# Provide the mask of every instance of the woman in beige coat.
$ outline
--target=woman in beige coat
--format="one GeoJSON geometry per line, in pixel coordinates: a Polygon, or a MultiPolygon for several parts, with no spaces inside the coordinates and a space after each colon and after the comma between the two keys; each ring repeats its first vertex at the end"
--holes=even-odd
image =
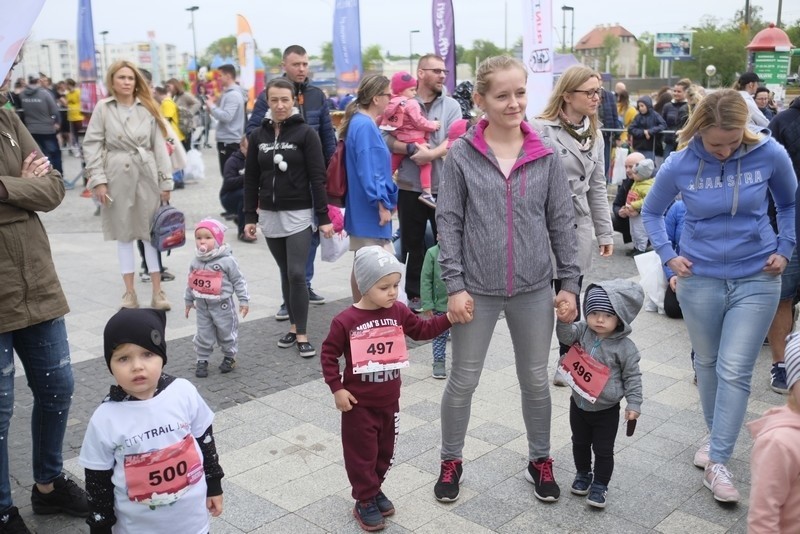
{"type": "Polygon", "coordinates": [[[134,64],[126,61],[117,61],[109,67],[106,83],[112,96],[100,101],[95,108],[88,126],[83,146],[87,164],[88,187],[102,207],[102,225],[105,240],[117,240],[118,253],[125,290],[121,307],[134,308],[139,306],[134,287],[135,260],[133,243],[138,239],[144,243],[146,263],[151,276],[153,293],[151,304],[153,308],[168,310],[170,305],[161,289],[161,277],[156,250],[150,243],[150,228],[155,213],[161,202],[168,202],[173,185],[171,165],[166,146],[166,127],[160,116],[158,105],[154,101],[147,83],[134,64]]]}
{"type": "MultiPolygon", "coordinates": [[[[578,261],[581,271],[581,284],[583,276],[590,268],[593,254],[593,242],[596,235],[600,256],[610,256],[613,252],[613,231],[604,170],[604,141],[600,131],[597,113],[602,91],[600,75],[588,67],[576,65],[567,69],[559,79],[542,114],[532,124],[542,137],[549,141],[560,156],[571,189],[578,240],[578,261]]],[[[557,374],[555,381],[556,385],[566,385],[557,374]]],[[[553,280],[556,293],[560,288],[560,280],[553,280]]],[[[569,348],[561,346],[561,355],[569,348]]]]}

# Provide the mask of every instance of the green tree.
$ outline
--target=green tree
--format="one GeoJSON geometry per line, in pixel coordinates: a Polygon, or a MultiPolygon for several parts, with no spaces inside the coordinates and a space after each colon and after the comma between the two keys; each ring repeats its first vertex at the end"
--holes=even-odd
{"type": "Polygon", "coordinates": [[[282,50],[278,48],[271,48],[266,56],[262,56],[262,59],[267,67],[278,67],[282,62],[282,50]]]}
{"type": "Polygon", "coordinates": [[[334,67],[334,59],[333,46],[331,41],[327,41],[322,43],[321,50],[321,59],[326,69],[330,69],[334,67]]]}
{"type": "Polygon", "coordinates": [[[601,71],[609,70],[612,74],[616,74],[616,63],[619,52],[620,42],[620,38],[617,36],[609,33],[604,36],[602,46],[601,71]]]}
{"type": "Polygon", "coordinates": [[[362,58],[363,68],[366,70],[372,70],[377,68],[384,60],[380,45],[374,44],[369,46],[362,51],[362,58]]]}
{"type": "Polygon", "coordinates": [[[506,54],[506,51],[488,40],[474,40],[472,48],[464,51],[463,58],[459,60],[460,62],[467,63],[474,67],[476,63],[476,59],[479,62],[489,57],[506,54]]]}
{"type": "Polygon", "coordinates": [[[224,58],[235,55],[237,47],[236,36],[231,35],[216,40],[209,45],[201,57],[201,64],[208,65],[216,54],[224,58]]]}
{"type": "Polygon", "coordinates": [[[659,61],[655,58],[653,50],[654,46],[654,35],[648,32],[644,32],[638,39],[639,52],[638,55],[639,71],[638,75],[641,75],[642,63],[644,60],[645,74],[648,77],[657,77],[659,74],[659,61]]]}

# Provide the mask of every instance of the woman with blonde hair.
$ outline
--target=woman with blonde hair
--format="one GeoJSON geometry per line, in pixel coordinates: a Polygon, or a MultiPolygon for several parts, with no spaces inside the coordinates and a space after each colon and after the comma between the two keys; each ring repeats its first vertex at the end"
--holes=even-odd
{"type": "Polygon", "coordinates": [[[704,484],[719,502],[737,502],[740,498],[727,467],[745,416],[754,365],[778,304],[781,288],[781,275],[795,247],[795,193],[797,182],[787,151],[773,138],[748,131],[748,106],[736,90],[724,89],[705,96],[679,134],[679,143],[688,145],[664,162],[643,205],[642,218],[651,241],[661,260],[678,276],[676,292],[694,352],[697,383],[704,417],[710,436],[694,455],[694,465],[704,468],[704,484]],[[677,254],[667,237],[664,212],[679,193],[687,208],[677,254]],[[777,211],[778,232],[773,231],[768,215],[768,194],[772,195],[777,211]]]}
{"type": "MultiPolygon", "coordinates": [[[[345,141],[347,184],[345,220],[345,229],[350,236],[350,250],[356,251],[365,246],[374,245],[390,247],[392,234],[392,211],[397,207],[398,189],[392,178],[390,153],[376,123],[391,99],[390,81],[383,75],[369,75],[362,78],[355,97],[347,106],[339,131],[339,138],[345,141]]],[[[361,298],[353,273],[351,273],[351,287],[354,303],[361,298]]]]}
{"type": "Polygon", "coordinates": [[[134,242],[140,239],[144,244],[145,258],[152,282],[152,294],[151,307],[169,311],[170,304],[161,288],[161,273],[156,249],[150,244],[150,230],[154,214],[162,202],[168,202],[173,188],[172,168],[166,145],[167,130],[158,105],[153,99],[148,83],[134,64],[127,61],[117,61],[109,67],[106,83],[111,95],[97,103],[87,128],[83,146],[86,161],[87,185],[101,206],[103,232],[105,240],[116,240],[119,261],[125,290],[120,307],[135,308],[139,306],[134,286],[135,261],[134,242]]]}
{"type": "MultiPolygon", "coordinates": [[[[451,145],[445,162],[436,210],[442,278],[448,290],[448,313],[461,323],[452,327],[452,365],[441,403],[441,425],[442,439],[440,475],[433,492],[439,501],[456,501],[463,472],[463,449],[469,420],[472,396],[478,384],[499,315],[503,312],[513,344],[528,451],[525,478],[534,485],[535,498],[550,502],[558,500],[561,492],[554,476],[550,447],[551,401],[547,376],[547,365],[554,324],[552,278],[563,282],[555,300],[561,320],[570,321],[577,317],[576,296],[580,289],[578,255],[570,188],[558,150],[545,141],[525,121],[527,72],[522,62],[504,55],[485,59],[478,68],[473,99],[485,116],[451,145]],[[550,257],[552,251],[556,258],[557,272],[550,257]]],[[[604,172],[601,158],[598,172],[604,172]]]]}
{"type": "MultiPolygon", "coordinates": [[[[581,274],[590,270],[594,249],[594,236],[596,235],[600,256],[610,256],[613,252],[613,229],[609,207],[604,169],[604,142],[597,113],[603,90],[599,73],[583,65],[574,65],[562,73],[541,115],[530,123],[546,141],[552,143],[560,157],[572,195],[572,201],[578,240],[578,262],[581,274]]],[[[562,386],[567,384],[557,371],[553,383],[562,386]]],[[[556,278],[553,282],[556,293],[561,287],[561,281],[556,278]]],[[[559,350],[562,355],[567,352],[568,347],[562,345],[559,350]]],[[[582,275],[578,283],[582,284],[582,275]]]]}

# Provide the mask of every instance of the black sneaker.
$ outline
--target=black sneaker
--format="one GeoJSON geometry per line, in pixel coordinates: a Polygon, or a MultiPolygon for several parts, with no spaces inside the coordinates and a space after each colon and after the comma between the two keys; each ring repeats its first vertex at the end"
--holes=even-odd
{"type": "Polygon", "coordinates": [[[208,360],[199,360],[196,365],[196,369],[195,376],[199,378],[204,378],[208,376],[208,360]]]}
{"type": "Polygon", "coordinates": [[[17,507],[13,506],[0,515],[0,534],[31,534],[31,531],[27,527],[19,514],[17,507]]]}
{"type": "Polygon", "coordinates": [[[300,356],[304,358],[310,358],[316,355],[316,351],[312,344],[306,341],[307,342],[297,342],[297,346],[300,356]]]}
{"type": "Polygon", "coordinates": [[[161,281],[163,282],[167,282],[172,281],[175,279],[175,275],[165,269],[161,272],[161,281]]]}
{"type": "Polygon", "coordinates": [[[592,485],[593,477],[591,473],[584,473],[578,472],[574,480],[570,489],[573,494],[581,496],[588,495],[590,486],[592,485]]]}
{"type": "Polygon", "coordinates": [[[605,508],[606,505],[608,486],[593,482],[591,485],[588,496],[586,500],[589,505],[596,508],[605,508]]]}
{"type": "Polygon", "coordinates": [[[385,528],[385,521],[383,516],[378,508],[374,498],[370,500],[356,502],[353,511],[353,516],[363,530],[371,532],[381,530],[385,528]]]}
{"type": "Polygon", "coordinates": [[[540,459],[534,462],[530,462],[525,473],[525,478],[534,485],[534,495],[540,500],[546,502],[553,502],[557,501],[560,495],[560,489],[554,478],[552,467],[553,459],[549,457],[548,458],[540,459]]]}
{"type": "Polygon", "coordinates": [[[236,366],[236,361],[234,358],[225,356],[221,364],[219,365],[219,369],[223,374],[231,372],[236,366]]]}
{"type": "Polygon", "coordinates": [[[285,303],[282,303],[278,311],[275,316],[276,321],[284,321],[289,320],[289,316],[285,303]]]}
{"type": "Polygon", "coordinates": [[[288,332],[288,333],[281,337],[277,342],[277,346],[280,348],[288,348],[294,346],[297,341],[297,337],[296,333],[292,332],[288,332]]]}
{"type": "Polygon", "coordinates": [[[35,483],[32,488],[31,501],[33,513],[42,515],[46,514],[65,513],[77,517],[85,518],[89,516],[89,511],[86,492],[73,481],[69,479],[63,473],[53,481],[54,486],[54,490],[48,494],[44,494],[39,491],[35,483]]]}
{"type": "Polygon", "coordinates": [[[785,362],[773,363],[771,370],[771,375],[770,386],[772,390],[778,393],[784,394],[788,394],[787,378],[785,364],[785,362]]]}
{"type": "Polygon", "coordinates": [[[392,502],[388,499],[382,491],[376,495],[375,500],[377,506],[383,517],[387,517],[392,515],[396,512],[392,502]]]}
{"type": "Polygon", "coordinates": [[[309,303],[317,305],[326,304],[326,298],[314,292],[310,286],[308,289],[309,297],[309,303]]]}
{"type": "Polygon", "coordinates": [[[434,492],[436,499],[442,502],[451,502],[457,500],[459,496],[459,485],[463,478],[463,468],[461,460],[446,460],[441,462],[440,475],[438,480],[434,488],[434,492]]]}

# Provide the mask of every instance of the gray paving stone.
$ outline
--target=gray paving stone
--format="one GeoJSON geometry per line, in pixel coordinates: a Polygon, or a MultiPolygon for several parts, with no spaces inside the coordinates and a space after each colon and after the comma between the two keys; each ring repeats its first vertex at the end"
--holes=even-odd
{"type": "Polygon", "coordinates": [[[465,473],[468,469],[465,485],[477,491],[482,492],[498,484],[509,477],[521,472],[527,465],[527,458],[506,449],[498,448],[465,465],[465,473]]]}
{"type": "MultiPolygon", "coordinates": [[[[747,507],[740,505],[729,505],[720,503],[714,500],[712,493],[706,487],[701,487],[694,495],[679,506],[678,510],[725,528],[726,529],[730,528],[743,517],[746,518],[747,514],[747,507]]],[[[737,487],[742,493],[744,488],[741,485],[737,487]]],[[[744,502],[746,502],[746,495],[743,495],[744,502]]]]}
{"type": "Polygon", "coordinates": [[[286,515],[287,511],[268,501],[253,494],[233,483],[223,483],[224,499],[224,510],[222,518],[229,524],[245,532],[249,532],[267,523],[286,515]]]}
{"type": "Polygon", "coordinates": [[[401,419],[404,412],[429,422],[434,421],[439,419],[441,414],[441,404],[438,402],[433,402],[426,400],[415,404],[401,411],[401,419]]]}
{"type": "Polygon", "coordinates": [[[453,512],[458,515],[489,529],[495,531],[528,509],[528,506],[518,504],[514,504],[501,500],[497,499],[485,494],[477,496],[466,503],[453,512]]]}

